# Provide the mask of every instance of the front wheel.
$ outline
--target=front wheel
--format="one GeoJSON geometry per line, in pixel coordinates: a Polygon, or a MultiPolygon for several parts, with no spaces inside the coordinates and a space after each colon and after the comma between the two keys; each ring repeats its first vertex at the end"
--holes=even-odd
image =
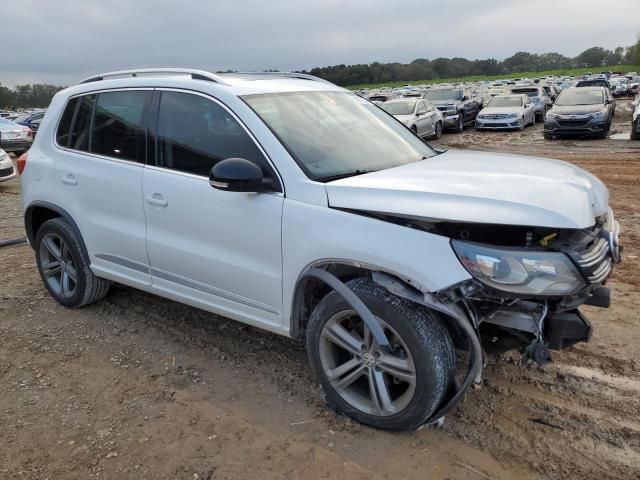
{"type": "Polygon", "coordinates": [[[455,358],[452,342],[446,328],[437,315],[429,310],[397,297],[368,279],[360,278],[346,283],[373,313],[390,343],[390,351],[379,347],[365,324],[349,304],[336,292],[329,293],[312,312],[307,331],[307,348],[310,364],[323,389],[328,403],[331,407],[373,427],[390,430],[406,430],[416,428],[428,420],[438,407],[453,384],[455,369],[455,358]]]}
{"type": "Polygon", "coordinates": [[[442,122],[440,122],[438,121],[435,126],[434,132],[434,136],[433,138],[437,139],[441,138],[443,130],[443,127],[442,122]]]}
{"type": "Polygon", "coordinates": [[[458,115],[459,116],[457,124],[455,129],[456,133],[462,133],[464,129],[464,119],[462,113],[458,115]]]}

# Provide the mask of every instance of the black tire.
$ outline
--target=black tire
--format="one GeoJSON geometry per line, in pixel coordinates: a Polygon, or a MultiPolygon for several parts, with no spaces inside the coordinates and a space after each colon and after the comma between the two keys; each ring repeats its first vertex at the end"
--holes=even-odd
{"type": "Polygon", "coordinates": [[[434,134],[434,139],[438,139],[441,138],[443,130],[443,126],[442,122],[438,121],[436,124],[434,134]]]}
{"type": "Polygon", "coordinates": [[[68,222],[61,218],[54,218],[43,223],[37,232],[34,244],[37,265],[42,281],[52,297],[59,303],[65,306],[74,308],[84,306],[96,302],[106,296],[111,285],[111,281],[95,276],[89,267],[90,263],[81,244],[82,240],[76,234],[68,222]],[[43,270],[43,240],[48,236],[54,236],[63,240],[68,251],[69,262],[75,270],[76,280],[73,292],[67,296],[53,288],[43,270]]]}
{"type": "Polygon", "coordinates": [[[456,124],[455,131],[457,133],[462,133],[464,130],[464,120],[463,115],[461,112],[459,115],[458,123],[456,124]]]}
{"type": "MultiPolygon", "coordinates": [[[[638,130],[638,126],[637,125],[632,123],[632,126],[630,135],[630,139],[633,140],[640,140],[640,132],[636,131],[638,130]]],[[[640,120],[638,120],[638,124],[640,125],[640,120]]]]}
{"type": "Polygon", "coordinates": [[[415,390],[404,408],[396,413],[385,416],[373,415],[356,408],[342,397],[329,381],[321,360],[321,337],[324,325],[332,318],[341,313],[352,309],[337,292],[332,292],[322,299],[312,313],[308,326],[306,343],[309,360],[315,375],[323,388],[328,405],[335,410],[348,415],[362,423],[376,428],[388,430],[412,430],[425,423],[441,403],[454,382],[455,366],[455,355],[452,341],[446,328],[436,313],[398,297],[368,279],[360,278],[346,283],[367,306],[375,316],[383,320],[395,331],[405,344],[415,365],[415,390]]]}
{"type": "Polygon", "coordinates": [[[544,133],[543,135],[545,140],[553,140],[554,136],[548,133],[544,133]]]}

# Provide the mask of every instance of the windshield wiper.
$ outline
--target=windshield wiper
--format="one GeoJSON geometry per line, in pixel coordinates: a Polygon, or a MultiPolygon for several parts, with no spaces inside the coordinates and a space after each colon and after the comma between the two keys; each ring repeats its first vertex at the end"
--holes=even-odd
{"type": "Polygon", "coordinates": [[[333,175],[322,177],[315,179],[320,182],[328,182],[341,179],[359,175],[369,173],[375,172],[377,170],[365,170],[359,169],[354,171],[333,175]]]}

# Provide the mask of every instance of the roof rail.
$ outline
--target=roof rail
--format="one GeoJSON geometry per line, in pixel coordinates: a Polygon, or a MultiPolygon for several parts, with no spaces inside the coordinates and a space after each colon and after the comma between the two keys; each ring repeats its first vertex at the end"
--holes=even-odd
{"type": "Polygon", "coordinates": [[[259,75],[280,77],[284,77],[302,79],[321,82],[331,84],[333,83],[319,77],[307,74],[295,72],[229,72],[229,75],[235,75],[233,74],[244,75],[259,75]]]}
{"type": "Polygon", "coordinates": [[[223,78],[219,76],[206,71],[193,69],[177,68],[146,68],[144,69],[136,69],[117,71],[104,73],[83,79],[80,83],[81,84],[105,80],[110,77],[120,77],[129,76],[133,77],[159,75],[165,74],[178,75],[190,75],[192,79],[210,81],[222,84],[226,84],[223,78]]]}

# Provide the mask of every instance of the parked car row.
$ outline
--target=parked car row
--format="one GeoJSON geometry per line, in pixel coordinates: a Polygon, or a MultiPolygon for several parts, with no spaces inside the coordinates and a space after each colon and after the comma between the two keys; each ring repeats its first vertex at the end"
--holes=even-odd
{"type": "MultiPolygon", "coordinates": [[[[544,137],[550,139],[564,135],[585,135],[606,138],[610,129],[616,106],[615,99],[637,91],[639,77],[635,71],[624,75],[603,72],[599,74],[588,74],[578,77],[546,77],[534,79],[520,78],[463,84],[451,84],[408,86],[397,88],[384,88],[373,91],[363,90],[357,93],[373,102],[396,117],[421,137],[438,137],[442,131],[435,131],[440,121],[443,131],[462,132],[466,126],[475,125],[477,130],[522,129],[539,121],[544,121],[544,137]],[[435,114],[434,109],[440,112],[441,118],[435,114]],[[397,113],[405,109],[411,113],[397,113]]],[[[634,130],[631,138],[636,138],[639,134],[634,130]]],[[[634,117],[634,129],[638,117],[634,117]]]]}

